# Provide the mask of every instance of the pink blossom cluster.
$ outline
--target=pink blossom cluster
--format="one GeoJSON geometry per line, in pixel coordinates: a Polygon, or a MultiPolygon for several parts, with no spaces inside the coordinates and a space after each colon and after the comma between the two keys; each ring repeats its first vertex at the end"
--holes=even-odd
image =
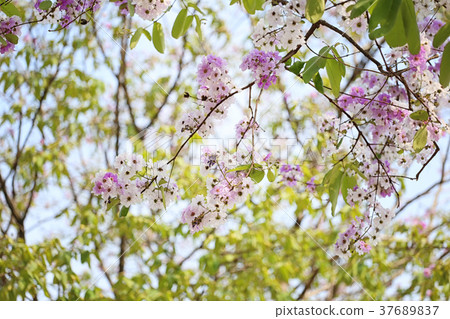
{"type": "Polygon", "coordinates": [[[303,176],[303,172],[301,170],[300,166],[298,165],[283,164],[280,169],[280,176],[281,174],[283,180],[286,184],[288,186],[292,186],[290,187],[296,186],[303,176]]]}
{"type": "Polygon", "coordinates": [[[14,50],[15,44],[8,39],[8,35],[16,36],[17,37],[21,35],[20,27],[21,19],[17,16],[7,17],[2,14],[0,16],[0,37],[5,43],[0,42],[0,54],[4,54],[12,52],[14,50]]]}
{"type": "Polygon", "coordinates": [[[348,190],[347,203],[352,206],[357,204],[371,212],[363,221],[356,220],[349,232],[341,234],[336,246],[342,256],[353,250],[362,253],[368,248],[359,241],[372,245],[377,244],[373,237],[393,218],[393,213],[383,208],[379,202],[380,198],[392,196],[396,192],[395,187],[401,183],[397,177],[402,175],[403,169],[411,166],[414,161],[421,165],[425,165],[435,151],[435,144],[449,128],[440,117],[439,112],[449,105],[449,89],[441,86],[438,77],[440,62],[435,56],[438,51],[431,44],[434,35],[443,24],[429,19],[421,35],[421,48],[417,55],[411,55],[406,47],[392,49],[386,56],[389,66],[396,69],[405,67],[402,74],[408,86],[408,93],[403,83],[376,72],[364,72],[359,80],[359,84],[351,87],[337,99],[337,104],[352,120],[339,120],[335,117],[325,115],[321,121],[321,131],[328,136],[325,140],[326,145],[323,150],[324,157],[343,150],[347,161],[353,164],[345,173],[349,176],[363,175],[368,179],[358,181],[358,186],[348,190]],[[427,132],[423,147],[418,148],[414,145],[418,132],[424,128],[427,132]],[[364,227],[367,238],[362,238],[360,230],[364,227]],[[421,103],[411,103],[411,100],[416,100],[421,103]]]}
{"type": "Polygon", "coordinates": [[[95,12],[100,9],[102,0],[58,0],[54,2],[51,7],[45,10],[41,9],[40,5],[45,0],[37,0],[35,4],[35,13],[38,19],[43,21],[42,22],[53,24],[59,23],[62,27],[67,28],[70,24],[87,12],[95,12]]]}
{"type": "Polygon", "coordinates": [[[226,68],[226,62],[219,57],[212,55],[208,55],[202,59],[197,72],[197,78],[199,85],[197,96],[200,105],[200,109],[194,109],[193,111],[184,113],[180,121],[177,125],[177,131],[181,136],[193,134],[198,128],[198,134],[203,137],[211,134],[213,130],[213,121],[216,119],[222,119],[226,116],[226,112],[231,102],[227,97],[232,89],[231,81],[226,68]]]}
{"type": "Polygon", "coordinates": [[[256,81],[259,88],[267,89],[273,84],[275,84],[277,80],[277,73],[282,72],[282,67],[279,63],[281,59],[281,57],[277,51],[271,52],[260,51],[256,49],[245,56],[241,65],[240,66],[241,70],[245,71],[247,69],[252,71],[252,74],[256,81]]]}
{"type": "Polygon", "coordinates": [[[149,20],[154,20],[166,11],[169,6],[170,6],[171,2],[170,0],[133,0],[132,2],[135,6],[135,10],[136,14],[140,16],[142,19],[149,20]]]}
{"type": "Polygon", "coordinates": [[[178,188],[176,184],[170,181],[165,162],[145,162],[144,158],[138,154],[129,154],[125,153],[117,156],[114,162],[116,173],[108,172],[98,172],[92,181],[94,185],[92,192],[96,195],[101,197],[103,201],[103,209],[105,210],[114,200],[118,200],[121,205],[127,207],[134,204],[138,204],[145,201],[149,203],[151,209],[156,211],[165,208],[165,205],[177,198],[178,188]]]}
{"type": "Polygon", "coordinates": [[[233,171],[238,159],[240,153],[231,154],[222,149],[215,150],[205,149],[201,158],[201,169],[202,173],[208,176],[207,181],[207,195],[198,195],[191,201],[190,205],[183,210],[181,220],[183,223],[187,223],[192,233],[199,231],[207,227],[217,227],[223,224],[226,220],[228,210],[233,208],[237,204],[244,202],[248,196],[253,190],[254,182],[248,175],[247,170],[241,170],[233,171]]]}
{"type": "Polygon", "coordinates": [[[336,253],[340,256],[346,258],[350,257],[352,252],[355,251],[360,255],[367,253],[371,250],[372,245],[378,244],[380,233],[391,221],[395,215],[393,211],[384,208],[378,203],[374,203],[369,209],[361,219],[358,215],[345,232],[339,234],[338,240],[335,244],[336,253]]]}
{"type": "Polygon", "coordinates": [[[293,0],[291,1],[282,1],[272,2],[274,5],[266,11],[264,18],[259,20],[253,31],[252,36],[253,42],[256,47],[266,51],[274,52],[277,48],[280,49],[289,51],[298,48],[296,47],[305,43],[304,36],[302,28],[306,21],[304,18],[306,4],[306,0],[293,0]]]}
{"type": "Polygon", "coordinates": [[[238,142],[251,134],[253,129],[253,132],[259,129],[259,125],[252,119],[251,120],[247,119],[243,119],[237,123],[235,127],[236,137],[236,138],[238,142]]]}

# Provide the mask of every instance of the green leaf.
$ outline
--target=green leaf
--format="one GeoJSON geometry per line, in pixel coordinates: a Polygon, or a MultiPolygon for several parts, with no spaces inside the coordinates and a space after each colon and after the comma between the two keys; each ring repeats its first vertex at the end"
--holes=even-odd
{"type": "Polygon", "coordinates": [[[130,49],[134,49],[139,41],[140,38],[143,33],[144,28],[138,28],[135,32],[131,38],[130,43],[130,49]]]}
{"type": "Polygon", "coordinates": [[[441,85],[444,87],[448,86],[450,81],[450,42],[445,45],[444,52],[443,51],[441,63],[439,80],[441,85]]]}
{"type": "Polygon", "coordinates": [[[135,7],[132,3],[132,0],[128,0],[127,5],[128,10],[131,17],[133,17],[135,12],[135,7]]]}
{"type": "Polygon", "coordinates": [[[434,37],[433,41],[433,45],[435,48],[439,48],[447,39],[450,35],[450,22],[449,22],[439,29],[435,36],[434,37]]]}
{"type": "Polygon", "coordinates": [[[419,152],[425,147],[427,143],[428,131],[426,126],[424,126],[420,128],[416,133],[413,140],[413,147],[414,151],[418,153],[419,152]]]}
{"type": "Polygon", "coordinates": [[[409,115],[411,119],[420,121],[424,121],[428,120],[429,117],[427,111],[423,110],[421,110],[414,112],[409,115]]]}
{"type": "Polygon", "coordinates": [[[263,170],[257,169],[252,169],[252,170],[249,175],[255,182],[256,183],[257,183],[261,182],[265,175],[265,172],[263,170]]]}
{"type": "Polygon", "coordinates": [[[357,185],[357,181],[355,177],[353,176],[349,176],[346,174],[344,174],[342,180],[341,190],[342,196],[346,204],[348,204],[347,199],[348,194],[348,190],[351,189],[351,190],[357,185]]]}
{"type": "Polygon", "coordinates": [[[397,18],[392,29],[385,35],[385,39],[387,43],[388,43],[390,47],[399,47],[404,46],[407,42],[406,33],[404,28],[402,11],[400,10],[397,18]]]}
{"type": "Polygon", "coordinates": [[[0,44],[4,45],[8,45],[7,44],[6,40],[1,37],[0,38],[0,44]]]}
{"type": "MultiPolygon", "coordinates": [[[[15,16],[23,17],[23,13],[10,2],[11,3],[4,4],[0,6],[0,8],[8,17],[15,16]]],[[[4,2],[3,0],[2,2],[4,2]]]]}
{"type": "Polygon", "coordinates": [[[341,187],[343,172],[339,170],[336,175],[334,179],[330,182],[329,189],[329,193],[330,201],[332,205],[331,210],[333,216],[335,215],[335,211],[341,187]]]}
{"type": "Polygon", "coordinates": [[[317,72],[313,79],[314,85],[318,92],[319,91],[320,93],[324,93],[323,81],[321,77],[319,72],[317,72]]]}
{"type": "Polygon", "coordinates": [[[382,36],[386,34],[393,28],[397,18],[399,10],[402,4],[402,0],[378,0],[375,5],[369,21],[369,35],[370,39],[374,39],[382,36]]]}
{"type": "Polygon", "coordinates": [[[108,203],[107,208],[106,210],[108,211],[114,207],[115,207],[120,203],[120,199],[118,198],[113,198],[112,200],[111,198],[109,205],[108,203]]]}
{"type": "Polygon", "coordinates": [[[129,207],[127,207],[123,206],[120,211],[120,212],[119,216],[122,217],[126,217],[129,211],[129,207]]]}
{"type": "Polygon", "coordinates": [[[187,15],[188,13],[187,9],[182,9],[178,14],[173,25],[172,32],[172,37],[177,38],[179,38],[181,35],[182,37],[182,32],[184,29],[184,25],[186,22],[187,15]]]}
{"type": "Polygon", "coordinates": [[[90,257],[90,252],[88,251],[83,251],[81,254],[81,263],[89,263],[90,257]]]}
{"type": "Polygon", "coordinates": [[[197,11],[201,14],[204,15],[204,13],[196,4],[192,3],[188,3],[187,6],[190,7],[191,7],[197,11]]]}
{"type": "Polygon", "coordinates": [[[145,29],[142,29],[142,31],[143,33],[150,42],[152,41],[152,39],[151,35],[149,31],[145,29]]]}
{"type": "Polygon", "coordinates": [[[320,69],[325,67],[326,63],[326,59],[325,59],[320,56],[315,56],[306,62],[304,71],[302,75],[304,83],[308,83],[313,77],[320,69]]]}
{"type": "Polygon", "coordinates": [[[338,175],[340,170],[340,166],[339,164],[335,164],[331,170],[326,173],[321,184],[324,186],[328,185],[330,183],[335,180],[335,179],[338,175]]]}
{"type": "Polygon", "coordinates": [[[276,177],[273,171],[269,169],[267,173],[267,177],[270,183],[271,182],[275,182],[273,181],[277,178],[276,177]]]}
{"type": "Polygon", "coordinates": [[[10,42],[14,44],[17,44],[18,42],[18,37],[16,35],[12,34],[5,34],[4,37],[10,42]]]}
{"type": "Polygon", "coordinates": [[[299,76],[300,72],[305,64],[305,62],[301,61],[296,61],[290,66],[288,70],[294,74],[298,76],[299,76]]]}
{"type": "Polygon", "coordinates": [[[202,36],[201,23],[201,19],[196,15],[194,15],[196,22],[196,27],[195,29],[198,35],[200,40],[202,40],[202,36]]]}
{"type": "Polygon", "coordinates": [[[333,94],[337,97],[339,96],[340,92],[340,85],[342,77],[342,70],[340,66],[341,64],[337,61],[333,59],[328,59],[326,64],[326,68],[327,72],[330,82],[333,94]]]}
{"type": "Polygon", "coordinates": [[[44,1],[39,4],[39,8],[42,10],[46,11],[52,7],[52,1],[51,1],[48,0],[44,1]]]}
{"type": "Polygon", "coordinates": [[[414,6],[412,0],[403,0],[401,9],[402,11],[403,24],[404,26],[409,52],[415,55],[419,53],[421,44],[420,43],[420,33],[418,28],[414,6]]]}
{"type": "Polygon", "coordinates": [[[244,7],[249,14],[254,14],[256,9],[256,1],[254,0],[242,0],[244,7]]]}
{"type": "Polygon", "coordinates": [[[165,43],[164,34],[162,26],[159,22],[155,22],[153,28],[152,37],[154,46],[158,52],[163,53],[164,53],[165,47],[165,43]]]}
{"type": "Polygon", "coordinates": [[[374,2],[376,0],[359,0],[352,8],[352,12],[351,10],[350,18],[353,19],[359,16],[365,12],[374,2]]]}
{"type": "Polygon", "coordinates": [[[245,165],[240,165],[236,167],[233,169],[228,170],[227,172],[231,172],[238,171],[248,170],[251,166],[251,164],[247,164],[245,165]]]}
{"type": "Polygon", "coordinates": [[[305,11],[305,15],[308,20],[312,23],[314,23],[318,21],[322,16],[324,12],[325,8],[325,1],[323,0],[307,0],[305,11]]]}

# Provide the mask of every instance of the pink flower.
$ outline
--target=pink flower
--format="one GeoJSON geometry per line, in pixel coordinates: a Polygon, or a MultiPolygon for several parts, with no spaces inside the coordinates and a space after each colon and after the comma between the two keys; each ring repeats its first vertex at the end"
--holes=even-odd
{"type": "Polygon", "coordinates": [[[357,243],[356,247],[356,251],[357,251],[359,255],[370,252],[370,251],[372,248],[369,244],[362,240],[361,240],[357,243]]]}
{"type": "Polygon", "coordinates": [[[277,82],[277,72],[281,69],[278,63],[281,59],[281,57],[277,51],[271,52],[260,51],[255,49],[245,56],[243,61],[240,67],[243,71],[247,70],[251,70],[253,75],[257,82],[258,87],[266,89],[277,82]]]}

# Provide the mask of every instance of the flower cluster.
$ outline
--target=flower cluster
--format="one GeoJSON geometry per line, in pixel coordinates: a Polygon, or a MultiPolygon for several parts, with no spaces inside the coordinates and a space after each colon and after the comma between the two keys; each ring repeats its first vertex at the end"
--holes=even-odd
{"type": "Polygon", "coordinates": [[[85,13],[90,12],[94,12],[98,11],[101,6],[102,0],[58,0],[53,2],[51,6],[47,8],[43,8],[41,5],[45,0],[37,0],[35,4],[35,14],[38,20],[42,20],[40,22],[53,24],[58,23],[65,28],[78,18],[82,16],[85,13]]]}
{"type": "Polygon", "coordinates": [[[368,178],[358,182],[358,186],[348,190],[347,203],[352,206],[358,204],[369,212],[362,220],[355,221],[347,232],[341,234],[336,245],[339,253],[345,256],[349,251],[366,252],[376,241],[372,239],[393,218],[393,213],[383,208],[379,202],[380,198],[392,196],[396,191],[395,186],[400,183],[398,176],[415,161],[420,165],[426,165],[436,149],[434,144],[448,131],[448,127],[440,117],[441,110],[449,104],[449,89],[441,86],[438,78],[440,62],[437,58],[448,40],[439,48],[433,48],[431,44],[435,34],[444,24],[434,18],[427,18],[418,25],[422,31],[420,52],[415,55],[409,53],[407,46],[396,48],[384,54],[390,69],[400,70],[402,78],[390,77],[378,72],[364,72],[358,82],[337,99],[337,106],[345,112],[349,120],[343,120],[327,115],[323,116],[319,127],[326,136],[322,155],[338,154],[342,150],[344,159],[350,163],[351,169],[346,170],[347,176],[362,175],[368,178]],[[361,234],[368,236],[365,240],[361,234]]]}
{"type": "Polygon", "coordinates": [[[279,64],[281,57],[277,51],[271,52],[267,52],[256,50],[251,51],[248,55],[244,57],[243,62],[240,67],[243,71],[247,70],[247,69],[252,71],[253,76],[257,82],[258,87],[266,89],[277,82],[277,73],[282,71],[282,67],[279,64]]]}
{"type": "Polygon", "coordinates": [[[257,24],[253,32],[252,37],[254,46],[266,51],[276,51],[277,48],[287,50],[291,50],[295,49],[300,45],[304,44],[304,37],[302,29],[303,22],[302,17],[304,15],[306,4],[306,0],[294,0],[290,1],[277,1],[277,5],[275,5],[266,11],[265,18],[260,20],[257,24]]]}
{"type": "Polygon", "coordinates": [[[232,208],[237,204],[244,202],[249,194],[253,191],[254,182],[245,169],[240,170],[236,170],[235,165],[238,161],[239,153],[231,154],[222,149],[216,150],[205,149],[201,158],[201,170],[203,174],[209,175],[207,179],[207,196],[199,195],[192,199],[191,203],[187,208],[183,210],[181,219],[183,223],[187,223],[192,233],[199,231],[206,227],[216,227],[223,224],[226,219],[228,210],[232,208]]]}
{"type": "Polygon", "coordinates": [[[371,250],[372,246],[370,244],[374,245],[378,243],[380,234],[381,231],[388,225],[395,215],[393,211],[383,208],[379,203],[375,203],[372,207],[373,213],[366,212],[363,218],[357,217],[356,218],[345,232],[339,234],[339,237],[335,245],[336,253],[340,256],[346,258],[350,257],[352,251],[356,251],[360,255],[367,253],[371,250]]]}
{"type": "Polygon", "coordinates": [[[259,125],[252,119],[251,120],[247,119],[243,119],[237,123],[235,127],[236,135],[236,139],[238,142],[243,139],[247,137],[248,135],[252,133],[252,130],[255,131],[259,129],[259,125]]]}
{"type": "Polygon", "coordinates": [[[135,12],[142,18],[146,20],[153,20],[161,15],[169,6],[171,2],[170,0],[134,0],[132,2],[135,6],[135,12]]]}
{"type": "Polygon", "coordinates": [[[282,176],[283,182],[285,182],[287,186],[291,186],[292,187],[297,185],[303,175],[299,165],[297,165],[283,164],[280,169],[280,175],[282,176]]]}
{"type": "Polygon", "coordinates": [[[21,19],[17,16],[7,17],[0,11],[0,40],[2,40],[0,43],[0,53],[5,54],[13,51],[17,41],[13,40],[14,39],[21,35],[20,27],[21,19]]]}
{"type": "Polygon", "coordinates": [[[169,176],[165,168],[165,163],[161,162],[145,162],[142,156],[137,154],[120,154],[115,158],[114,166],[117,171],[116,173],[108,172],[98,172],[92,182],[94,183],[93,194],[100,196],[103,200],[103,209],[106,210],[110,205],[119,204],[126,207],[146,201],[149,202],[150,208],[154,211],[164,209],[166,204],[174,200],[178,194],[178,188],[176,184],[169,181],[169,176]]]}
{"type": "Polygon", "coordinates": [[[213,55],[204,56],[198,68],[197,77],[199,88],[197,93],[197,97],[200,102],[200,109],[196,109],[190,112],[185,113],[178,124],[177,131],[182,135],[190,135],[198,129],[198,134],[203,137],[212,133],[214,119],[222,119],[226,116],[226,112],[231,102],[227,97],[232,88],[231,81],[226,68],[226,62],[222,59],[213,55]]]}

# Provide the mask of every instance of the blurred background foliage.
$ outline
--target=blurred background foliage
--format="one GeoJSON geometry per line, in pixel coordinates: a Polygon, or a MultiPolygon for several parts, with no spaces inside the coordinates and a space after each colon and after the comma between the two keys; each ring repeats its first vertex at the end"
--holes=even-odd
{"type": "MultiPolygon", "coordinates": [[[[356,255],[346,262],[333,257],[333,246],[338,234],[361,211],[342,204],[335,218],[331,216],[327,199],[315,198],[301,189],[286,188],[280,183],[263,184],[243,206],[234,209],[226,226],[216,231],[207,230],[194,235],[179,220],[182,209],[194,195],[205,192],[205,181],[187,150],[177,160],[173,176],[182,191],[181,200],[165,212],[153,213],[145,206],[133,207],[125,219],[116,214],[99,212],[100,202],[91,193],[91,179],[97,170],[110,168],[116,154],[125,149],[127,141],[144,129],[170,138],[154,155],[159,159],[169,159],[181,142],[174,135],[174,124],[192,103],[183,97],[184,91],[196,95],[196,66],[202,55],[215,54],[228,60],[230,72],[237,87],[249,80],[238,69],[242,55],[253,47],[248,37],[255,22],[238,3],[230,7],[229,2],[198,1],[197,5],[203,10],[201,36],[194,24],[183,37],[176,40],[170,37],[170,30],[179,8],[177,3],[160,21],[166,33],[166,52],[160,55],[143,36],[132,52],[129,47],[130,37],[137,27],[150,27],[140,19],[121,16],[114,4],[106,4],[98,14],[85,25],[75,22],[65,31],[49,32],[50,26],[29,24],[22,28],[21,43],[13,54],[0,56],[0,227],[0,300],[327,300],[448,299],[450,295],[448,245],[449,205],[445,184],[434,187],[409,204],[421,192],[414,192],[414,184],[403,185],[401,192],[404,208],[369,255],[362,257],[356,255]],[[424,275],[424,268],[434,267],[429,278],[424,275]]],[[[260,123],[270,136],[294,138],[308,148],[310,160],[301,163],[304,171],[320,180],[327,164],[320,156],[321,147],[328,135],[319,131],[315,121],[321,114],[331,111],[316,95],[295,80],[293,74],[282,77],[276,87],[264,94],[260,123]]],[[[238,98],[228,120],[220,124],[219,133],[228,132],[246,111],[245,96],[243,104],[238,98]]],[[[447,158],[443,156],[427,169],[432,183],[445,175],[447,158]]],[[[15,1],[30,17],[31,11],[28,1],[15,1]]],[[[137,152],[146,147],[138,139],[133,145],[137,152]]],[[[442,145],[444,156],[449,149],[442,145]]]]}

